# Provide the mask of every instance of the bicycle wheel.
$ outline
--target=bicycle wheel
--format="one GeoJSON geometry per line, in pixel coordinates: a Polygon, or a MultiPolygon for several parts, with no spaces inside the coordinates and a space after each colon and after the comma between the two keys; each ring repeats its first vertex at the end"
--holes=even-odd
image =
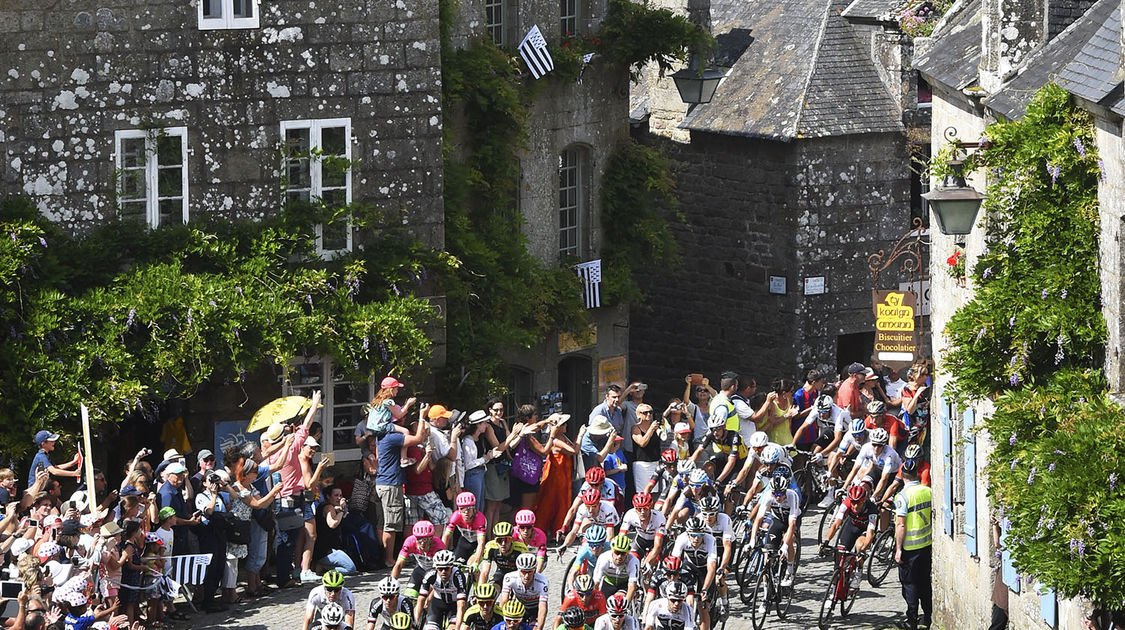
{"type": "Polygon", "coordinates": [[[837,581],[840,576],[840,570],[838,566],[832,574],[823,600],[821,606],[818,621],[818,627],[822,630],[826,630],[830,624],[836,602],[837,581]]]}
{"type": "Polygon", "coordinates": [[[830,524],[833,516],[837,509],[838,503],[834,502],[833,505],[826,509],[821,516],[818,527],[818,533],[817,540],[819,546],[826,542],[825,537],[830,528],[830,524]]]}
{"type": "Polygon", "coordinates": [[[795,478],[796,484],[801,495],[800,507],[803,514],[806,511],[813,498],[814,488],[811,471],[810,472],[807,466],[796,473],[795,478]]]}
{"type": "Polygon", "coordinates": [[[560,605],[566,596],[570,585],[573,581],[573,577],[571,573],[574,567],[577,558],[577,554],[576,556],[570,559],[563,574],[564,577],[561,585],[560,600],[560,605]]]}
{"type": "Polygon", "coordinates": [[[877,588],[884,582],[894,563],[895,542],[893,529],[887,529],[878,533],[872,544],[873,550],[867,564],[867,579],[872,587],[877,588]]]}
{"type": "MultiPolygon", "coordinates": [[[[858,586],[853,589],[850,585],[851,576],[858,568],[853,566],[846,576],[841,578],[848,580],[847,589],[847,596],[840,602],[841,614],[842,618],[847,617],[857,598],[859,590],[858,586]]],[[[851,558],[851,562],[856,562],[855,558],[851,558]]]]}
{"type": "Polygon", "coordinates": [[[762,557],[759,549],[753,549],[744,554],[743,562],[736,568],[736,580],[739,586],[739,597],[743,604],[750,604],[756,575],[759,571],[762,557]]]}
{"type": "MultiPolygon", "coordinates": [[[[778,563],[779,569],[777,573],[776,588],[776,604],[775,609],[777,616],[780,620],[785,620],[791,605],[795,588],[794,586],[784,587],[781,586],[781,581],[788,569],[788,563],[783,561],[778,563]]],[[[799,555],[795,557],[794,568],[794,573],[799,565],[799,555]]]]}
{"type": "Polygon", "coordinates": [[[769,595],[770,588],[769,581],[771,580],[770,571],[763,567],[763,570],[759,571],[752,585],[750,601],[748,603],[750,611],[752,626],[755,630],[762,630],[768,613],[769,595]]]}

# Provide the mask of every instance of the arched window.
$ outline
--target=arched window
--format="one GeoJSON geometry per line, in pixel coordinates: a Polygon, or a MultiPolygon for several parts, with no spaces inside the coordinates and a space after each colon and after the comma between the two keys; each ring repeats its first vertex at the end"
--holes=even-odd
{"type": "Polygon", "coordinates": [[[586,237],[589,206],[589,150],[580,145],[571,145],[559,155],[559,187],[558,191],[559,241],[559,258],[569,256],[581,257],[587,248],[586,237]]]}

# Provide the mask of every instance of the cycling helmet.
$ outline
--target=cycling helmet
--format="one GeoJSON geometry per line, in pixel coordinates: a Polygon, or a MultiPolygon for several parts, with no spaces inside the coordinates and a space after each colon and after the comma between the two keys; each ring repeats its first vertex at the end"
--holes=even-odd
{"type": "Polygon", "coordinates": [[[868,496],[868,489],[861,484],[852,486],[848,491],[847,496],[853,507],[857,508],[863,505],[868,496]]]}
{"type": "Polygon", "coordinates": [[[871,432],[870,438],[872,443],[875,445],[887,445],[889,438],[889,434],[885,429],[879,428],[871,432]]]}
{"type": "Polygon", "coordinates": [[[627,534],[619,534],[613,538],[611,542],[611,549],[614,551],[623,553],[628,551],[631,545],[631,542],[627,534]]]}
{"type": "Polygon", "coordinates": [[[751,436],[748,443],[751,448],[758,448],[765,447],[768,443],[768,435],[762,431],[756,431],[751,436]]]}
{"type": "Polygon", "coordinates": [[[669,448],[665,449],[661,452],[661,461],[666,464],[675,464],[677,460],[676,453],[674,449],[669,448]]]}
{"type": "Polygon", "coordinates": [[[435,529],[432,523],[427,520],[420,520],[415,523],[412,528],[412,534],[417,538],[425,538],[434,536],[435,529]]]}
{"type": "Polygon", "coordinates": [[[861,418],[857,418],[852,421],[850,429],[850,433],[857,438],[866,434],[867,430],[865,420],[861,418]]]}
{"type": "Polygon", "coordinates": [[[619,592],[607,599],[607,611],[611,614],[618,614],[618,615],[626,613],[628,607],[628,603],[623,593],[619,592]]]}
{"type": "Polygon", "coordinates": [[[901,468],[902,472],[907,473],[917,474],[919,467],[919,463],[917,459],[908,459],[903,463],[901,468]]]}
{"type": "Polygon", "coordinates": [[[789,466],[782,464],[777,467],[774,472],[774,477],[781,477],[787,480],[787,481],[792,478],[792,472],[789,466]]]}
{"type": "Polygon", "coordinates": [[[577,575],[574,579],[574,588],[577,593],[582,596],[588,595],[590,593],[594,590],[594,585],[593,580],[590,574],[584,574],[577,575]]]}
{"type": "Polygon", "coordinates": [[[816,408],[818,412],[828,412],[832,410],[833,406],[833,398],[826,394],[819,397],[816,402],[816,408]]]}
{"type": "Polygon", "coordinates": [[[912,444],[907,446],[904,453],[904,459],[910,460],[920,458],[922,454],[922,449],[920,445],[912,444]]]}
{"type": "Polygon", "coordinates": [[[587,544],[591,546],[599,546],[605,543],[607,536],[607,531],[604,526],[597,524],[593,524],[587,528],[584,534],[584,538],[587,544]]]}
{"type": "Polygon", "coordinates": [[[874,417],[878,418],[884,415],[885,413],[886,406],[884,402],[879,400],[873,400],[867,404],[867,412],[874,417]]]}
{"type": "Polygon", "coordinates": [[[535,513],[530,510],[525,509],[518,511],[515,515],[515,523],[518,525],[534,525],[536,521],[535,513]]]}
{"type": "Polygon", "coordinates": [[[633,496],[633,506],[638,509],[642,508],[651,507],[653,504],[653,498],[651,494],[646,492],[641,492],[633,496]]]}
{"type": "Polygon", "coordinates": [[[696,469],[694,460],[690,459],[681,459],[677,465],[677,469],[680,474],[687,474],[696,469]]]}
{"type": "Polygon", "coordinates": [[[591,487],[581,492],[580,497],[582,502],[587,505],[596,505],[601,499],[600,491],[595,487],[591,487]]]}
{"type": "Polygon", "coordinates": [[[501,609],[501,615],[507,619],[522,619],[525,613],[525,606],[519,601],[513,598],[506,602],[501,609]]]}
{"type": "Polygon", "coordinates": [[[918,425],[914,425],[909,428],[908,433],[908,441],[915,441],[921,433],[921,427],[918,425]]]}
{"type": "Polygon", "coordinates": [[[726,424],[726,418],[720,415],[716,416],[709,416],[707,420],[707,426],[709,430],[720,428],[725,428],[726,424]]]}
{"type": "Polygon", "coordinates": [[[762,452],[762,460],[764,464],[769,465],[778,463],[782,460],[783,452],[780,446],[775,444],[771,444],[762,452]]]}
{"type": "Polygon", "coordinates": [[[715,512],[721,509],[721,500],[716,495],[708,495],[703,497],[700,502],[700,507],[702,511],[709,512],[715,512]]]}
{"type": "Polygon", "coordinates": [[[682,562],[679,557],[669,555],[664,558],[663,565],[666,570],[670,572],[677,572],[680,570],[682,562]]]}
{"type": "Polygon", "coordinates": [[[516,559],[516,566],[519,571],[534,571],[537,566],[537,558],[535,554],[531,553],[520,553],[516,559]]]}
{"type": "Polygon", "coordinates": [[[704,532],[704,524],[701,518],[697,516],[692,516],[687,521],[685,527],[685,531],[692,534],[704,532]]]}
{"type": "Polygon", "coordinates": [[[455,501],[457,508],[470,507],[476,507],[476,498],[474,494],[467,491],[465,491],[458,494],[455,501]]]}
{"type": "Polygon", "coordinates": [[[497,596],[497,592],[496,585],[491,582],[484,582],[476,585],[475,589],[475,593],[477,601],[494,601],[497,596]]]}
{"type": "Polygon", "coordinates": [[[770,478],[769,484],[772,494],[779,495],[785,493],[789,486],[789,479],[780,475],[776,475],[770,478]]]}
{"type": "Polygon", "coordinates": [[[605,470],[601,467],[595,466],[587,470],[585,476],[586,482],[593,486],[601,485],[605,479],[605,470]]]}
{"type": "Polygon", "coordinates": [[[452,551],[443,549],[443,550],[437,552],[433,557],[433,563],[436,568],[443,568],[452,567],[456,559],[455,555],[452,551]]]}
{"type": "Polygon", "coordinates": [[[563,624],[566,628],[582,628],[585,624],[585,613],[582,608],[576,605],[572,605],[561,612],[563,624]]]}
{"type": "Polygon", "coordinates": [[[390,626],[392,630],[409,630],[412,624],[411,614],[402,611],[392,614],[390,621],[390,626]]]}
{"type": "Polygon", "coordinates": [[[322,583],[325,587],[332,588],[338,588],[343,586],[344,582],[344,576],[340,571],[334,570],[330,570],[322,575],[322,583]]]}
{"type": "Polygon", "coordinates": [[[345,618],[345,610],[341,605],[335,602],[329,602],[322,607],[320,613],[321,618],[324,624],[330,626],[337,626],[343,623],[345,618]]]}
{"type": "Polygon", "coordinates": [[[666,597],[670,600],[683,600],[686,598],[688,589],[684,583],[679,581],[668,582],[666,590],[666,597]]]}
{"type": "Polygon", "coordinates": [[[379,581],[377,585],[377,589],[380,596],[385,596],[398,595],[400,592],[400,584],[397,580],[390,577],[386,577],[379,581]]]}
{"type": "Polygon", "coordinates": [[[693,469],[689,476],[689,483],[693,485],[702,485],[707,483],[709,479],[707,473],[701,469],[693,469]]]}
{"type": "Polygon", "coordinates": [[[506,537],[510,537],[513,531],[512,524],[506,521],[496,522],[493,528],[493,536],[497,538],[506,537]]]}

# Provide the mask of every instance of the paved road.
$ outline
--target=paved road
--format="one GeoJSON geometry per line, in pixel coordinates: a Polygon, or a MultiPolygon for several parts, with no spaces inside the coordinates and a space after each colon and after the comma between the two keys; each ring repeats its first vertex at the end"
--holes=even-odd
{"type": "MultiPolygon", "coordinates": [[[[308,588],[298,587],[274,592],[234,608],[230,612],[198,615],[186,622],[179,622],[176,627],[203,630],[213,628],[240,628],[244,630],[299,630],[308,588]]],[[[771,615],[764,627],[771,629],[804,629],[816,627],[821,598],[827,585],[831,563],[826,559],[815,558],[815,539],[820,513],[819,508],[803,521],[804,564],[798,569],[795,596],[787,619],[783,622],[771,615]]],[[[865,582],[849,618],[841,622],[837,619],[833,627],[846,628],[876,629],[894,627],[894,622],[901,620],[904,607],[896,574],[893,570],[881,588],[873,589],[865,582]]],[[[348,578],[346,585],[355,595],[357,602],[356,624],[360,630],[365,628],[366,613],[374,594],[374,584],[389,573],[385,570],[348,578]]],[[[732,612],[727,624],[727,630],[748,630],[751,626],[747,609],[737,598],[737,586],[732,577],[729,581],[732,612]]],[[[558,601],[558,584],[568,556],[564,556],[563,563],[550,560],[546,573],[552,584],[551,608],[548,619],[553,621],[558,601]]]]}

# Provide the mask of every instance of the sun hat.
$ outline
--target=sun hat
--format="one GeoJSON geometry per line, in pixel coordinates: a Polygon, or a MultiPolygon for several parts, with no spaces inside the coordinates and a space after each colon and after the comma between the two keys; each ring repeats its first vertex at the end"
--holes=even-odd
{"type": "Polygon", "coordinates": [[[595,436],[601,436],[608,435],[613,429],[613,427],[604,415],[596,415],[589,423],[588,433],[595,436]]]}

